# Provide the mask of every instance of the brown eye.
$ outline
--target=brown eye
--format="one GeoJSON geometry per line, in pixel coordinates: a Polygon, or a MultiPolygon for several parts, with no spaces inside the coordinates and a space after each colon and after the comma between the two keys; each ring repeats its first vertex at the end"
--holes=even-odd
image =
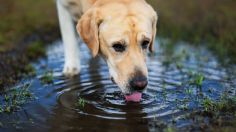
{"type": "Polygon", "coordinates": [[[114,45],[112,46],[115,51],[118,52],[124,52],[126,48],[126,46],[120,43],[114,43],[116,44],[112,44],[114,45]]]}
{"type": "Polygon", "coordinates": [[[141,45],[142,47],[142,49],[147,49],[149,45],[150,42],[148,40],[144,40],[141,45]]]}

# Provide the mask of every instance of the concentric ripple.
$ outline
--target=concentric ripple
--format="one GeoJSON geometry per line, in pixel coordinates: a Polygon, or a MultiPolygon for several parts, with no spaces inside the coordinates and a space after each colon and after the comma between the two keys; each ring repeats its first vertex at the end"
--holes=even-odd
{"type": "MultiPolygon", "coordinates": [[[[137,104],[138,103],[129,103],[125,102],[124,97],[117,86],[113,84],[112,83],[109,79],[110,78],[105,78],[92,82],[94,83],[90,84],[83,85],[86,82],[81,82],[82,85],[78,84],[76,87],[68,91],[66,91],[60,94],[58,98],[59,102],[65,107],[69,109],[76,110],[79,114],[83,114],[87,115],[94,116],[101,118],[112,119],[126,119],[127,113],[132,115],[137,118],[138,117],[145,118],[146,116],[145,115],[151,110],[145,109],[140,109],[142,108],[153,107],[153,105],[157,103],[154,96],[155,96],[152,92],[146,91],[143,95],[143,97],[141,103],[137,104]],[[83,99],[85,102],[85,106],[81,108],[76,106],[76,101],[78,101],[78,99],[83,99]]],[[[152,109],[152,111],[157,111],[154,109],[152,109]]]]}

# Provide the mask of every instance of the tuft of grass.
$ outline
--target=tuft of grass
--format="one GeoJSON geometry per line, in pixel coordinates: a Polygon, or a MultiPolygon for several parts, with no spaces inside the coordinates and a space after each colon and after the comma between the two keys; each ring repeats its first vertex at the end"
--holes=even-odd
{"type": "Polygon", "coordinates": [[[195,85],[199,88],[201,88],[204,80],[205,78],[203,74],[199,73],[196,73],[191,71],[188,73],[190,77],[190,81],[188,82],[192,85],[195,85]]]}
{"type": "Polygon", "coordinates": [[[207,97],[203,99],[202,104],[204,108],[204,112],[205,110],[206,112],[214,110],[215,112],[216,107],[215,109],[214,101],[210,99],[207,97]]]}
{"type": "Polygon", "coordinates": [[[204,107],[204,111],[207,112],[211,112],[209,113],[215,112],[213,113],[222,112],[234,112],[232,113],[236,114],[236,96],[231,97],[229,96],[230,97],[224,96],[223,96],[219,99],[221,100],[215,101],[207,97],[204,98],[202,102],[202,106],[204,107]]]}
{"type": "Polygon", "coordinates": [[[76,107],[79,108],[84,108],[86,103],[86,102],[83,98],[79,97],[77,100],[77,102],[75,104],[76,107]]]}
{"type": "Polygon", "coordinates": [[[49,71],[46,71],[40,79],[42,84],[49,84],[53,83],[53,71],[51,70],[47,70],[49,71]]]}
{"type": "Polygon", "coordinates": [[[176,132],[176,129],[175,128],[171,126],[166,126],[168,127],[164,129],[164,132],[176,132]]]}
{"type": "Polygon", "coordinates": [[[36,75],[36,71],[32,64],[27,64],[24,68],[24,69],[28,76],[29,75],[35,76],[36,75]]]}
{"type": "Polygon", "coordinates": [[[191,95],[193,94],[193,89],[191,88],[186,88],[185,91],[186,94],[191,95]]]}
{"type": "Polygon", "coordinates": [[[27,47],[26,52],[29,59],[31,59],[35,58],[39,56],[45,56],[46,54],[45,46],[44,46],[42,42],[38,41],[36,41],[32,43],[27,47]]]}
{"type": "Polygon", "coordinates": [[[29,84],[25,84],[21,87],[12,89],[12,90],[7,93],[4,94],[2,99],[1,102],[0,109],[0,113],[10,113],[18,110],[21,109],[21,106],[26,103],[34,97],[32,93],[31,93],[29,89],[31,85],[29,84]]]}
{"type": "Polygon", "coordinates": [[[196,74],[195,79],[195,83],[198,87],[202,87],[202,85],[204,78],[203,74],[196,74]]]}

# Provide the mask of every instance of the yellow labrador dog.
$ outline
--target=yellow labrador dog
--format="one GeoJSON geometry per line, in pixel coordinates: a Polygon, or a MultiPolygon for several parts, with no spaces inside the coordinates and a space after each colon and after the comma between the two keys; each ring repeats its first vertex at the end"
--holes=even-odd
{"type": "Polygon", "coordinates": [[[77,37],[75,32],[75,28],[79,34],[81,38],[87,45],[91,51],[92,55],[95,56],[99,54],[104,58],[108,65],[112,81],[118,85],[125,97],[127,101],[139,102],[141,98],[142,92],[148,84],[148,72],[146,64],[146,54],[148,49],[153,53],[156,30],[157,15],[153,8],[144,0],[57,0],[57,6],[62,37],[64,43],[65,57],[65,63],[63,73],[67,76],[74,76],[80,72],[79,48],[77,42],[77,37]],[[77,22],[77,26],[73,25],[75,20],[77,22]]]}

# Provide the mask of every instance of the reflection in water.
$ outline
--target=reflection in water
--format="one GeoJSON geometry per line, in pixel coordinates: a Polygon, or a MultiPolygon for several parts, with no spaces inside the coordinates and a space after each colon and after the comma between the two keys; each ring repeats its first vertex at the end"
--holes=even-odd
{"type": "Polygon", "coordinates": [[[63,48],[60,41],[59,41],[48,47],[48,58],[39,60],[35,65],[37,70],[37,78],[34,78],[31,89],[38,99],[24,106],[25,109],[10,115],[0,115],[0,122],[18,121],[18,123],[13,125],[8,125],[4,130],[10,131],[19,130],[30,131],[34,130],[47,131],[72,131],[76,130],[99,131],[105,131],[109,130],[118,131],[154,131],[158,129],[162,130],[164,126],[161,122],[170,123],[175,121],[177,127],[181,128],[191,125],[191,120],[181,120],[185,115],[194,110],[202,109],[200,101],[206,97],[215,100],[219,99],[221,95],[228,87],[235,88],[235,73],[229,74],[232,70],[227,67],[222,67],[219,63],[206,49],[193,47],[185,44],[172,45],[164,44],[155,45],[157,50],[156,55],[149,55],[147,62],[149,73],[149,82],[148,87],[144,94],[140,103],[126,103],[118,87],[110,81],[107,65],[101,58],[96,58],[92,59],[85,44],[81,45],[81,56],[82,67],[80,75],[72,79],[65,78],[60,74],[63,66],[63,48]],[[40,83],[39,78],[45,70],[45,66],[54,70],[54,84],[50,85],[44,85],[40,83]],[[195,73],[200,73],[204,75],[204,80],[201,86],[193,85],[199,75],[195,73]],[[85,102],[84,107],[76,107],[77,98],[82,98],[85,102]]]}

